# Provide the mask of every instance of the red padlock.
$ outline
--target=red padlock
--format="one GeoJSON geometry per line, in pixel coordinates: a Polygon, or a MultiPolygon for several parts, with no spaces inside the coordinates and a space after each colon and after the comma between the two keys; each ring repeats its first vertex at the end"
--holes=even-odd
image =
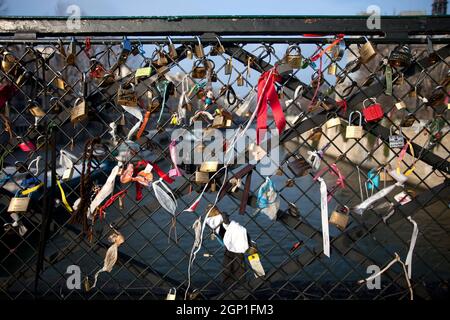
{"type": "Polygon", "coordinates": [[[17,138],[20,142],[18,145],[21,150],[25,152],[31,152],[36,150],[36,148],[34,144],[30,141],[28,140],[26,141],[22,139],[22,138],[18,136],[17,138]]]}
{"type": "Polygon", "coordinates": [[[374,122],[378,121],[383,118],[384,114],[383,110],[380,104],[376,102],[376,98],[371,98],[363,101],[363,107],[362,112],[366,122],[374,122]],[[372,100],[374,103],[367,106],[365,104],[367,100],[372,100]]]}

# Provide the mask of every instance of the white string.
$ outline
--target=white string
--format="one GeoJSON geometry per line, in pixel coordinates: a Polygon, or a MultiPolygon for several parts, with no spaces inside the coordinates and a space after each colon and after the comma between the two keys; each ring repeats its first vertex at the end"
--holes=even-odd
{"type": "Polygon", "coordinates": [[[130,107],[123,105],[121,105],[123,109],[138,119],[138,121],[130,130],[127,136],[127,140],[131,140],[131,138],[135,132],[139,129],[140,126],[143,121],[143,115],[139,108],[135,107],[130,107]]]}
{"type": "Polygon", "coordinates": [[[408,216],[408,220],[413,224],[413,231],[411,236],[411,240],[409,250],[405,261],[405,265],[407,265],[408,269],[408,275],[409,279],[411,279],[412,269],[412,257],[417,238],[418,234],[418,228],[417,223],[410,217],[412,216],[408,216]]]}
{"type": "Polygon", "coordinates": [[[37,176],[39,172],[39,163],[42,158],[41,156],[37,156],[34,160],[31,161],[28,167],[28,170],[31,171],[31,168],[34,163],[35,163],[35,172],[32,174],[35,176],[37,176]]]}

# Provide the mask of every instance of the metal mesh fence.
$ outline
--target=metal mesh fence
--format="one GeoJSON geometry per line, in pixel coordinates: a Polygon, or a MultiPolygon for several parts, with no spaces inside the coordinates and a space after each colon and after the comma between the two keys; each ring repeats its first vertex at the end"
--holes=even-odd
{"type": "MultiPolygon", "coordinates": [[[[410,289],[416,298],[428,299],[448,296],[449,254],[448,127],[449,46],[446,36],[438,41],[426,36],[405,40],[406,47],[370,37],[374,55],[368,58],[366,40],[362,36],[270,38],[258,37],[235,40],[232,36],[163,38],[131,36],[127,39],[111,37],[44,38],[32,41],[3,40],[0,97],[3,124],[1,134],[2,187],[0,214],[4,228],[0,235],[0,293],[4,299],[27,299],[38,297],[57,299],[164,299],[171,288],[176,288],[177,298],[194,299],[410,299],[410,289]],[[260,164],[253,166],[237,188],[229,188],[216,206],[226,217],[244,226],[258,253],[265,275],[256,277],[246,254],[229,253],[221,242],[223,236],[206,227],[203,233],[203,243],[189,269],[196,232],[192,225],[198,217],[204,219],[209,205],[215,202],[222,185],[247,166],[233,163],[206,186],[196,176],[197,168],[186,162],[179,166],[183,173],[169,186],[177,201],[175,235],[174,219],[156,197],[152,186],[139,191],[134,182],[124,183],[117,177],[113,193],[127,190],[102,213],[95,211],[85,227],[70,220],[75,214],[66,208],[64,197],[71,208],[84,192],[88,199],[105,184],[122,151],[135,150],[121,166],[145,160],[167,172],[172,168],[170,143],[172,131],[179,128],[192,133],[192,125],[178,122],[179,100],[187,94],[187,120],[207,104],[210,111],[218,106],[231,113],[232,128],[244,128],[257,104],[239,116],[235,113],[256,94],[260,75],[276,65],[280,76],[275,86],[288,124],[280,136],[281,156],[278,170],[271,177],[281,205],[273,221],[258,210],[258,192],[267,177],[260,174],[260,164]],[[331,257],[323,255],[322,238],[320,183],[314,177],[320,171],[329,191],[328,211],[332,218],[340,208],[350,208],[349,222],[330,223],[331,257]],[[99,274],[95,288],[68,289],[69,265],[81,268],[81,282],[92,285],[95,273],[103,268],[112,230],[120,231],[125,240],[117,249],[117,261],[111,269],[99,274]],[[382,269],[397,255],[406,262],[415,222],[418,227],[418,237],[412,254],[411,279],[407,280],[401,263],[395,264],[382,274],[380,287],[373,289],[358,281],[371,275],[367,268],[374,265],[382,269]],[[347,131],[350,113],[374,104],[370,98],[376,98],[383,111],[382,119],[376,122],[362,121],[363,132],[359,139],[348,138],[347,131]],[[390,165],[404,172],[413,168],[405,186],[398,186],[360,214],[354,210],[363,200],[396,183],[388,173],[390,165]],[[137,110],[149,117],[141,138],[128,134],[139,121],[118,102],[131,89],[137,95],[137,110]],[[27,210],[10,211],[7,206],[32,186],[40,186],[29,194],[30,202],[27,210]],[[59,160],[61,149],[73,153],[73,174],[67,178],[59,160]],[[70,121],[81,101],[87,106],[81,121],[70,121]],[[198,197],[203,188],[207,189],[193,213],[185,211],[198,197]],[[389,142],[393,135],[403,135],[404,143],[399,147],[389,142]],[[194,77],[203,63],[207,70],[204,79],[194,77]],[[336,182],[336,166],[345,182],[342,188],[336,182]],[[203,46],[205,58],[198,58],[199,43],[203,46]],[[307,159],[316,154],[317,166],[307,159]],[[213,94],[213,102],[207,101],[210,88],[213,94]],[[243,198],[245,213],[239,215],[243,198]]],[[[204,131],[214,121],[204,118],[204,131]]],[[[269,116],[269,127],[276,127],[273,118],[269,116]]]]}

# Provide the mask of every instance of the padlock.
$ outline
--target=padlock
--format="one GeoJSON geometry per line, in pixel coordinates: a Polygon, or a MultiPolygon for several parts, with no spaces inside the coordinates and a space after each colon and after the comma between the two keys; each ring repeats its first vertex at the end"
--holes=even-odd
{"type": "Polygon", "coordinates": [[[125,36],[123,39],[122,44],[122,50],[118,59],[117,65],[122,65],[127,59],[130,53],[132,52],[133,48],[133,47],[129,39],[125,36]]]}
{"type": "Polygon", "coordinates": [[[400,127],[411,127],[414,123],[416,120],[416,119],[413,114],[414,113],[409,113],[408,115],[403,118],[400,124],[400,127]]]}
{"type": "Polygon", "coordinates": [[[216,216],[221,215],[221,213],[217,206],[213,206],[210,202],[210,204],[208,204],[206,209],[206,213],[208,213],[208,216],[206,217],[210,218],[216,216]]]}
{"type": "Polygon", "coordinates": [[[3,57],[1,65],[4,72],[6,73],[10,73],[15,67],[16,59],[13,54],[7,51],[4,51],[3,53],[3,57]]]}
{"type": "Polygon", "coordinates": [[[346,206],[338,206],[332,213],[329,220],[329,223],[333,225],[339,229],[339,230],[344,231],[348,223],[349,219],[349,215],[350,211],[348,207],[346,206]]]}
{"type": "Polygon", "coordinates": [[[214,179],[210,184],[210,192],[216,192],[217,188],[217,185],[214,179]]]}
{"type": "Polygon", "coordinates": [[[176,288],[170,288],[168,293],[166,297],[166,300],[176,300],[176,288]]]}
{"type": "Polygon", "coordinates": [[[129,89],[125,88],[125,86],[120,84],[117,96],[117,104],[126,106],[131,107],[137,107],[137,97],[134,84],[130,83],[129,85],[130,87],[129,89]]]}
{"type": "Polygon", "coordinates": [[[369,62],[376,54],[376,52],[373,47],[370,41],[365,37],[366,42],[361,46],[359,50],[361,62],[365,64],[369,62]]]}
{"type": "Polygon", "coordinates": [[[196,171],[195,174],[195,182],[198,184],[205,184],[209,182],[209,173],[207,172],[196,171]]]}
{"type": "Polygon", "coordinates": [[[68,51],[66,57],[66,63],[69,65],[75,65],[76,55],[76,41],[74,37],[73,36],[69,45],[68,51]]]}
{"type": "Polygon", "coordinates": [[[393,177],[391,176],[386,168],[387,167],[383,167],[381,171],[380,169],[380,175],[379,173],[380,179],[380,181],[386,182],[389,181],[393,181],[393,177]]]}
{"type": "Polygon", "coordinates": [[[228,59],[227,59],[225,64],[224,71],[225,75],[230,75],[232,72],[232,59],[230,58],[228,59]]]}
{"type": "Polygon", "coordinates": [[[314,142],[318,142],[322,136],[323,135],[322,128],[320,127],[316,127],[318,128],[311,129],[311,133],[308,138],[308,140],[312,140],[314,142]]]}
{"type": "Polygon", "coordinates": [[[440,58],[433,48],[433,45],[430,36],[427,36],[427,42],[428,60],[429,64],[432,65],[438,62],[440,58]]]}
{"type": "Polygon", "coordinates": [[[58,114],[62,112],[63,110],[62,103],[60,102],[58,97],[52,97],[49,102],[50,108],[49,112],[53,114],[58,114]]]}
{"type": "Polygon", "coordinates": [[[67,181],[72,179],[74,171],[74,168],[72,167],[68,168],[66,168],[63,173],[62,177],[62,181],[67,181]]]}
{"type": "Polygon", "coordinates": [[[65,82],[64,81],[61,77],[57,77],[56,79],[55,77],[55,85],[58,89],[62,90],[66,90],[65,82]]]}
{"type": "Polygon", "coordinates": [[[196,79],[204,79],[206,76],[207,72],[207,68],[203,60],[197,60],[193,65],[193,67],[191,73],[192,77],[196,79]],[[203,64],[203,66],[200,65],[203,64]]]}
{"type": "Polygon", "coordinates": [[[201,164],[200,168],[200,172],[210,173],[211,172],[216,172],[218,168],[218,161],[205,161],[201,164]]]}
{"type": "Polygon", "coordinates": [[[194,53],[196,57],[200,59],[205,57],[203,46],[201,42],[199,37],[196,37],[198,42],[194,45],[194,53]]]}
{"type": "Polygon", "coordinates": [[[165,52],[161,49],[159,49],[157,54],[158,56],[157,63],[155,63],[159,66],[166,66],[169,62],[167,58],[167,56],[165,52]]]}
{"type": "Polygon", "coordinates": [[[243,86],[244,84],[244,78],[242,74],[239,74],[237,80],[236,79],[237,86],[243,86]]]}
{"type": "Polygon", "coordinates": [[[19,197],[18,195],[19,191],[18,191],[15,196],[11,198],[7,211],[9,213],[24,213],[28,211],[28,209],[30,201],[30,197],[19,197]]]}
{"type": "Polygon", "coordinates": [[[374,190],[378,190],[379,186],[380,178],[379,173],[377,169],[372,169],[368,172],[367,176],[368,178],[367,185],[366,183],[367,190],[373,191],[374,190]]]}
{"type": "Polygon", "coordinates": [[[399,134],[393,134],[393,126],[390,127],[389,143],[389,147],[392,148],[403,148],[405,142],[404,135],[403,137],[401,126],[399,134]]]}
{"type": "Polygon", "coordinates": [[[327,73],[330,75],[335,75],[336,73],[337,67],[337,63],[333,62],[328,66],[327,73]]]}
{"type": "Polygon", "coordinates": [[[210,77],[209,78],[211,82],[216,82],[218,81],[218,77],[216,72],[214,71],[213,70],[210,74],[210,77]]]}
{"type": "Polygon", "coordinates": [[[32,152],[36,150],[36,145],[35,147],[34,143],[29,140],[26,140],[20,136],[16,136],[17,140],[19,141],[18,146],[22,151],[27,152],[32,152]]]}
{"type": "Polygon", "coordinates": [[[29,101],[28,106],[29,107],[27,107],[30,112],[34,117],[38,117],[41,118],[45,116],[46,114],[38,104],[36,101],[29,101]]]}
{"type": "Polygon", "coordinates": [[[256,278],[261,277],[265,276],[265,272],[262,265],[260,261],[260,258],[258,252],[255,252],[248,255],[248,260],[256,278]]]}
{"type": "Polygon", "coordinates": [[[220,40],[218,37],[216,37],[217,41],[218,41],[216,45],[213,46],[210,52],[211,57],[212,56],[215,56],[220,55],[225,53],[225,49],[220,40]]]}
{"type": "Polygon", "coordinates": [[[173,43],[172,44],[172,40],[169,36],[168,38],[169,43],[168,46],[168,51],[169,57],[173,60],[175,60],[178,56],[177,50],[176,49],[173,43]]]}
{"type": "Polygon", "coordinates": [[[287,64],[294,69],[298,69],[301,67],[302,63],[301,48],[297,45],[291,45],[287,48],[284,59],[287,64]]]}
{"type": "Polygon", "coordinates": [[[72,123],[79,122],[87,118],[87,108],[85,100],[83,98],[79,98],[75,100],[74,106],[71,110],[71,121],[72,123]]]}
{"type": "Polygon", "coordinates": [[[388,61],[391,67],[404,68],[408,67],[411,64],[412,56],[410,49],[407,45],[398,45],[390,54],[388,61]]]}
{"type": "Polygon", "coordinates": [[[406,107],[406,105],[404,101],[401,100],[399,101],[396,103],[395,102],[395,107],[399,110],[405,109],[406,107]]]}
{"type": "Polygon", "coordinates": [[[311,165],[302,157],[296,156],[294,160],[288,162],[288,167],[295,175],[299,177],[307,175],[309,173],[311,169],[311,165]]]}
{"type": "Polygon", "coordinates": [[[186,51],[186,58],[190,60],[194,59],[193,58],[193,53],[192,48],[191,46],[187,46],[186,51]]]}
{"type": "Polygon", "coordinates": [[[227,128],[231,127],[232,123],[232,118],[231,114],[223,110],[216,112],[216,114],[215,114],[212,126],[214,128],[227,128]]]}
{"type": "Polygon", "coordinates": [[[354,111],[350,113],[348,122],[349,124],[346,128],[346,138],[349,139],[359,139],[361,138],[363,133],[362,122],[362,116],[360,112],[358,111],[354,111]],[[359,117],[359,121],[357,126],[352,125],[352,115],[356,113],[359,117]]]}
{"type": "Polygon", "coordinates": [[[328,121],[327,119],[326,125],[327,129],[329,129],[340,125],[341,124],[341,120],[340,119],[337,115],[338,114],[332,114],[332,117],[329,117],[329,115],[327,115],[328,121]]]}
{"type": "Polygon", "coordinates": [[[383,118],[384,114],[383,110],[380,104],[376,102],[376,98],[372,98],[368,99],[363,100],[363,107],[362,112],[366,122],[375,122],[380,120],[383,118]],[[367,100],[372,100],[374,103],[367,106],[365,104],[367,100]]]}

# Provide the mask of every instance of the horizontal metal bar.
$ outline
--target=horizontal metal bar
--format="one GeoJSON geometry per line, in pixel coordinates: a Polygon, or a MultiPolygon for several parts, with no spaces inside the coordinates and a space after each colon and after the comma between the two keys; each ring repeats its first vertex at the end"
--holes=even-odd
{"type": "Polygon", "coordinates": [[[275,17],[271,16],[228,16],[224,17],[141,17],[134,18],[126,17],[102,18],[94,18],[82,17],[78,28],[74,28],[72,24],[67,22],[67,17],[0,17],[0,35],[13,35],[17,33],[35,33],[38,37],[49,36],[97,35],[198,35],[214,33],[218,35],[294,35],[305,34],[332,35],[336,34],[357,35],[377,35],[389,38],[401,35],[447,34],[450,27],[450,18],[446,16],[431,16],[409,17],[381,16],[381,29],[368,29],[367,24],[367,16],[322,17],[286,16],[275,17]]]}

